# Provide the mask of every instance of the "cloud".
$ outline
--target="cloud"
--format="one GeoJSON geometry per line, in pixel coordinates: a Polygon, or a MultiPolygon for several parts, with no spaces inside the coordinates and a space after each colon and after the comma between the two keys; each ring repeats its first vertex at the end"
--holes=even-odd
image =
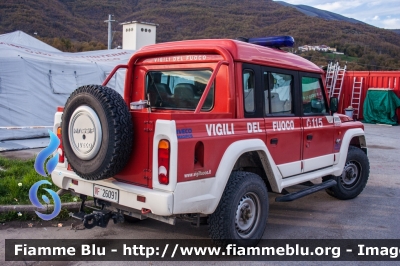
{"type": "Polygon", "coordinates": [[[349,9],[355,8],[361,6],[363,3],[359,1],[337,1],[335,2],[330,2],[323,4],[319,4],[315,5],[315,7],[320,9],[329,11],[333,12],[342,11],[349,9]]]}
{"type": "Polygon", "coordinates": [[[380,28],[396,29],[400,29],[400,21],[399,23],[400,16],[399,12],[400,8],[400,1],[398,0],[348,0],[309,0],[282,0],[288,3],[296,5],[305,5],[332,12],[351,18],[356,19],[380,28]]]}
{"type": "Polygon", "coordinates": [[[389,18],[391,19],[386,19],[382,20],[381,24],[382,24],[384,28],[389,29],[400,29],[400,19],[396,18],[389,18]]]}
{"type": "Polygon", "coordinates": [[[368,7],[373,7],[378,6],[382,4],[381,1],[376,1],[368,3],[367,4],[368,7]]]}

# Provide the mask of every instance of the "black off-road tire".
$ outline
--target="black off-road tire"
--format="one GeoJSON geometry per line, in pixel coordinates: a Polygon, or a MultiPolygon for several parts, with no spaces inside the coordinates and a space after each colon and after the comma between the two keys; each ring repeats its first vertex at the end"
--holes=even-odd
{"type": "Polygon", "coordinates": [[[326,189],[326,192],[333,197],[338,199],[345,200],[352,199],[356,197],[362,192],[366,185],[369,177],[369,173],[370,169],[368,157],[359,147],[349,146],[348,152],[344,169],[342,175],[338,176],[331,176],[323,177],[323,181],[333,179],[337,181],[337,185],[326,189]]]}
{"type": "Polygon", "coordinates": [[[267,221],[269,208],[268,199],[268,194],[266,186],[261,177],[253,173],[240,171],[235,171],[231,174],[218,206],[213,214],[209,215],[209,231],[210,237],[217,245],[224,246],[229,243],[237,244],[239,246],[256,246],[263,235],[267,221]],[[246,219],[247,223],[243,223],[246,219]],[[244,217],[244,219],[237,218],[244,217]]]}
{"type": "Polygon", "coordinates": [[[80,87],[74,91],[66,102],[62,118],[62,141],[66,158],[77,175],[87,180],[99,180],[108,178],[114,176],[124,168],[129,160],[132,149],[133,137],[133,126],[131,117],[128,107],[120,94],[114,90],[110,88],[97,85],[89,85],[80,87]],[[79,141],[86,142],[81,145],[88,145],[80,147],[79,141]],[[90,145],[97,148],[90,150],[90,145]],[[84,153],[89,150],[89,156],[84,153]],[[81,115],[80,110],[83,110],[81,115]],[[95,119],[98,126],[96,126],[95,119]]]}

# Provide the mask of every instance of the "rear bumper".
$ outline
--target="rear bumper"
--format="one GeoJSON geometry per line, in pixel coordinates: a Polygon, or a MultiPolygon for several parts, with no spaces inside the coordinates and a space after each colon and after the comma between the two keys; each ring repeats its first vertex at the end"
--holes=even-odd
{"type": "Polygon", "coordinates": [[[159,191],[152,189],[142,187],[120,182],[112,178],[99,181],[91,181],[83,179],[78,176],[73,172],[69,171],[64,168],[57,167],[51,174],[53,183],[59,187],[66,190],[71,190],[76,193],[89,196],[93,196],[93,186],[95,184],[119,190],[119,199],[118,206],[125,206],[129,208],[140,210],[144,208],[150,210],[153,214],[163,216],[168,216],[172,215],[173,209],[173,193],[171,192],[159,191]],[[141,202],[136,199],[138,195],[146,198],[145,202],[141,202]],[[76,185],[72,183],[72,180],[77,180],[78,184],[76,185]]]}

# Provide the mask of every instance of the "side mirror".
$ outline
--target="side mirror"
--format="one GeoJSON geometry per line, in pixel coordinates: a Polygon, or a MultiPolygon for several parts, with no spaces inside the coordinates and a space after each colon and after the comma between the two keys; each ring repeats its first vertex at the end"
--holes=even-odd
{"type": "Polygon", "coordinates": [[[334,97],[330,98],[330,110],[332,114],[337,112],[338,110],[338,98],[334,97]]]}

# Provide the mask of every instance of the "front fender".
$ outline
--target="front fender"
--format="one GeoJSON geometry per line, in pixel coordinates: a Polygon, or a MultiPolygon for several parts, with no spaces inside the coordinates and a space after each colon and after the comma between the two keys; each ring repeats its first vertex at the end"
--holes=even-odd
{"type": "Polygon", "coordinates": [[[347,156],[348,150],[349,145],[350,147],[351,140],[355,137],[357,137],[362,136],[363,138],[362,145],[366,146],[365,135],[363,129],[359,128],[355,128],[347,130],[342,140],[342,143],[341,148],[339,154],[338,164],[335,166],[333,174],[334,176],[338,176],[342,174],[345,164],[347,156]]]}

